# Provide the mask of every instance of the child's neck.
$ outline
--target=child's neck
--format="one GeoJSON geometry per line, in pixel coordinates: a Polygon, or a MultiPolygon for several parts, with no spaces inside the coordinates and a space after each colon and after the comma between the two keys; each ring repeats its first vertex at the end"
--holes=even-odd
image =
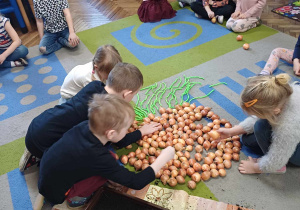
{"type": "Polygon", "coordinates": [[[112,94],[117,95],[121,97],[122,97],[121,93],[119,93],[113,90],[113,89],[106,85],[104,88],[107,92],[108,94],[112,94]]]}

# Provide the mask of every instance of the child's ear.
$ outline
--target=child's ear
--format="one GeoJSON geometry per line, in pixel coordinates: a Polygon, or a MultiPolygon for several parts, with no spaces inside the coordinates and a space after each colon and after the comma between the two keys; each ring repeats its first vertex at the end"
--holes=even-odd
{"type": "Polygon", "coordinates": [[[281,109],[279,108],[275,108],[274,110],[274,114],[277,115],[281,112],[281,109]]]}
{"type": "Polygon", "coordinates": [[[95,64],[93,64],[93,70],[98,70],[98,66],[95,64]]]}
{"type": "Polygon", "coordinates": [[[133,92],[129,90],[125,90],[123,93],[123,97],[124,99],[129,95],[133,93],[133,92]]]}
{"type": "Polygon", "coordinates": [[[112,141],[114,137],[116,133],[116,131],[114,130],[108,130],[106,133],[107,139],[111,141],[111,139],[112,141]]]}

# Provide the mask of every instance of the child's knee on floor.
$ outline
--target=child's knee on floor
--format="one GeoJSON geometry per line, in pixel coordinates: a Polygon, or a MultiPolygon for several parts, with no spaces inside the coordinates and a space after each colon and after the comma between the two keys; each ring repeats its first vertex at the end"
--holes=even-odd
{"type": "Polygon", "coordinates": [[[41,46],[39,49],[41,53],[45,55],[48,54],[46,50],[46,47],[45,46],[41,46]]]}

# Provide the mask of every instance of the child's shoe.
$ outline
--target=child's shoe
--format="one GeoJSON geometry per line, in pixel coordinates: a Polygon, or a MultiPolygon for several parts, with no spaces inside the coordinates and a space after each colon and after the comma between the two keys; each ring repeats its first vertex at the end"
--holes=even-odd
{"type": "Polygon", "coordinates": [[[84,207],[89,201],[92,196],[86,197],[79,197],[77,196],[70,199],[67,199],[67,206],[72,209],[75,209],[84,207]]]}
{"type": "Polygon", "coordinates": [[[263,173],[274,174],[284,174],[286,171],[286,166],[283,166],[281,169],[277,170],[274,172],[265,172],[263,173]]]}
{"type": "Polygon", "coordinates": [[[181,8],[185,8],[183,7],[188,6],[188,4],[184,2],[180,1],[178,3],[181,8]]]}
{"type": "Polygon", "coordinates": [[[39,161],[39,159],[34,156],[28,151],[26,147],[25,148],[24,152],[20,160],[19,164],[19,168],[20,172],[23,172],[28,168],[38,163],[39,161]]]}
{"type": "Polygon", "coordinates": [[[201,19],[202,17],[202,16],[196,13],[195,12],[195,17],[201,19]]]}
{"type": "Polygon", "coordinates": [[[224,18],[224,16],[222,14],[221,16],[217,16],[217,20],[219,24],[223,24],[224,18]]]}
{"type": "Polygon", "coordinates": [[[15,61],[14,62],[15,66],[18,67],[23,66],[27,66],[28,64],[28,63],[25,59],[21,58],[15,61]]]}

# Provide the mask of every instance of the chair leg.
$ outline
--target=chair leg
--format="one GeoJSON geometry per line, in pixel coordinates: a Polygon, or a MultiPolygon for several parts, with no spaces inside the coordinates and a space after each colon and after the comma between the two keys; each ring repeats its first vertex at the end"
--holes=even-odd
{"type": "Polygon", "coordinates": [[[22,33],[24,33],[28,32],[27,28],[24,22],[23,18],[21,14],[18,6],[16,2],[16,0],[9,0],[11,4],[11,5],[14,9],[15,14],[21,28],[22,33]]]}

